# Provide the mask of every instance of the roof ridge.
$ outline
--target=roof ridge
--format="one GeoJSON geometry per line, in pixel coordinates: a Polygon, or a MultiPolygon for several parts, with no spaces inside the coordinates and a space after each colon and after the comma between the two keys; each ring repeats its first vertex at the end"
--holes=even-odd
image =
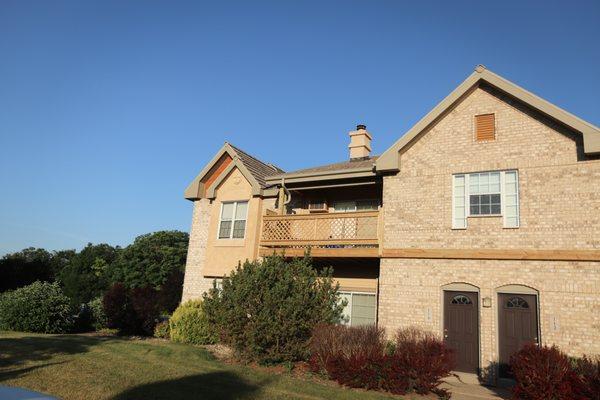
{"type": "Polygon", "coordinates": [[[252,155],[229,142],[224,142],[233,148],[236,152],[240,152],[267,167],[276,171],[277,171],[286,172],[274,164],[265,162],[252,155]]]}

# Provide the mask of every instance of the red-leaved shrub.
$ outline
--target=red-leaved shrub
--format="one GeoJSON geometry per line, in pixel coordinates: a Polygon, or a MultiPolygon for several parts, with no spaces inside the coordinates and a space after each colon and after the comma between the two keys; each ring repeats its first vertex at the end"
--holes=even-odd
{"type": "Polygon", "coordinates": [[[532,344],[525,346],[511,357],[510,364],[511,371],[517,384],[513,387],[513,398],[524,400],[571,400],[586,399],[584,383],[573,367],[569,358],[556,347],[539,346],[532,344]]]}
{"type": "Polygon", "coordinates": [[[330,360],[341,355],[347,358],[368,358],[376,355],[383,354],[385,343],[385,331],[374,326],[349,327],[342,325],[318,324],[314,329],[309,344],[311,356],[309,362],[310,367],[313,372],[326,372],[326,367],[330,360]]]}
{"type": "Polygon", "coordinates": [[[149,287],[129,289],[120,283],[114,283],[105,294],[103,298],[103,305],[107,320],[107,324],[109,328],[118,329],[121,334],[142,335],[152,335],[160,313],[157,291],[149,287]]]}
{"type": "Polygon", "coordinates": [[[600,400],[600,356],[591,357],[583,356],[584,357],[575,361],[575,371],[579,376],[582,381],[583,385],[584,396],[589,399],[596,400],[600,400]]]}
{"type": "Polygon", "coordinates": [[[454,354],[444,343],[443,341],[432,333],[413,328],[400,329],[396,334],[394,358],[397,366],[407,378],[409,383],[408,391],[413,391],[419,394],[435,393],[441,396],[448,396],[447,391],[439,388],[443,378],[450,376],[455,364],[454,354]]]}
{"type": "Polygon", "coordinates": [[[364,327],[349,327],[337,325],[320,325],[314,330],[310,345],[311,352],[310,365],[314,372],[325,372],[329,378],[349,387],[373,390],[381,390],[397,394],[405,394],[409,392],[415,392],[420,394],[435,393],[446,398],[450,393],[439,388],[442,379],[450,375],[453,365],[453,357],[451,351],[445,347],[444,343],[433,335],[416,329],[399,330],[394,345],[395,351],[391,353],[386,352],[385,333],[383,329],[372,326],[364,327]]]}

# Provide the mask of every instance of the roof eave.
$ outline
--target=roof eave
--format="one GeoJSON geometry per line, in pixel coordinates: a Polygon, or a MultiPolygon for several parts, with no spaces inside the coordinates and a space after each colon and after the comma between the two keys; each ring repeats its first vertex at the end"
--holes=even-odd
{"type": "Polygon", "coordinates": [[[368,167],[365,167],[327,171],[316,171],[296,173],[281,174],[265,177],[266,183],[271,185],[278,184],[283,178],[288,183],[304,182],[326,180],[332,180],[364,177],[375,176],[376,174],[372,165],[368,167]]]}

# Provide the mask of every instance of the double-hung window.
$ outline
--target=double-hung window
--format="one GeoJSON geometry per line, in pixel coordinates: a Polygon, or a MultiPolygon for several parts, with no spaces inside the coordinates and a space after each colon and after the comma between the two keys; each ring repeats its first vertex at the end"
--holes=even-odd
{"type": "Polygon", "coordinates": [[[377,299],[374,293],[342,292],[340,292],[340,300],[346,300],[346,304],[342,313],[342,323],[352,326],[369,325],[376,325],[377,305],[377,299]]]}
{"type": "Polygon", "coordinates": [[[248,201],[239,201],[235,202],[228,202],[222,203],[218,237],[220,239],[243,239],[245,235],[246,222],[248,205],[248,201]]]}
{"type": "Polygon", "coordinates": [[[495,171],[453,175],[453,194],[452,225],[453,229],[465,229],[467,225],[467,218],[479,216],[502,216],[505,228],[517,228],[519,224],[518,172],[514,170],[507,171],[495,171]]]}

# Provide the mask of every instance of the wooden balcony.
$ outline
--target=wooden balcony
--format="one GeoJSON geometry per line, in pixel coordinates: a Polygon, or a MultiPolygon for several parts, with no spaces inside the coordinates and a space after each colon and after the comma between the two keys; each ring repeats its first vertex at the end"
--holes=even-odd
{"type": "Polygon", "coordinates": [[[360,212],[309,214],[277,215],[263,215],[260,255],[265,255],[282,252],[290,256],[302,256],[308,247],[313,257],[379,257],[380,228],[380,211],[366,211],[360,212]]]}

